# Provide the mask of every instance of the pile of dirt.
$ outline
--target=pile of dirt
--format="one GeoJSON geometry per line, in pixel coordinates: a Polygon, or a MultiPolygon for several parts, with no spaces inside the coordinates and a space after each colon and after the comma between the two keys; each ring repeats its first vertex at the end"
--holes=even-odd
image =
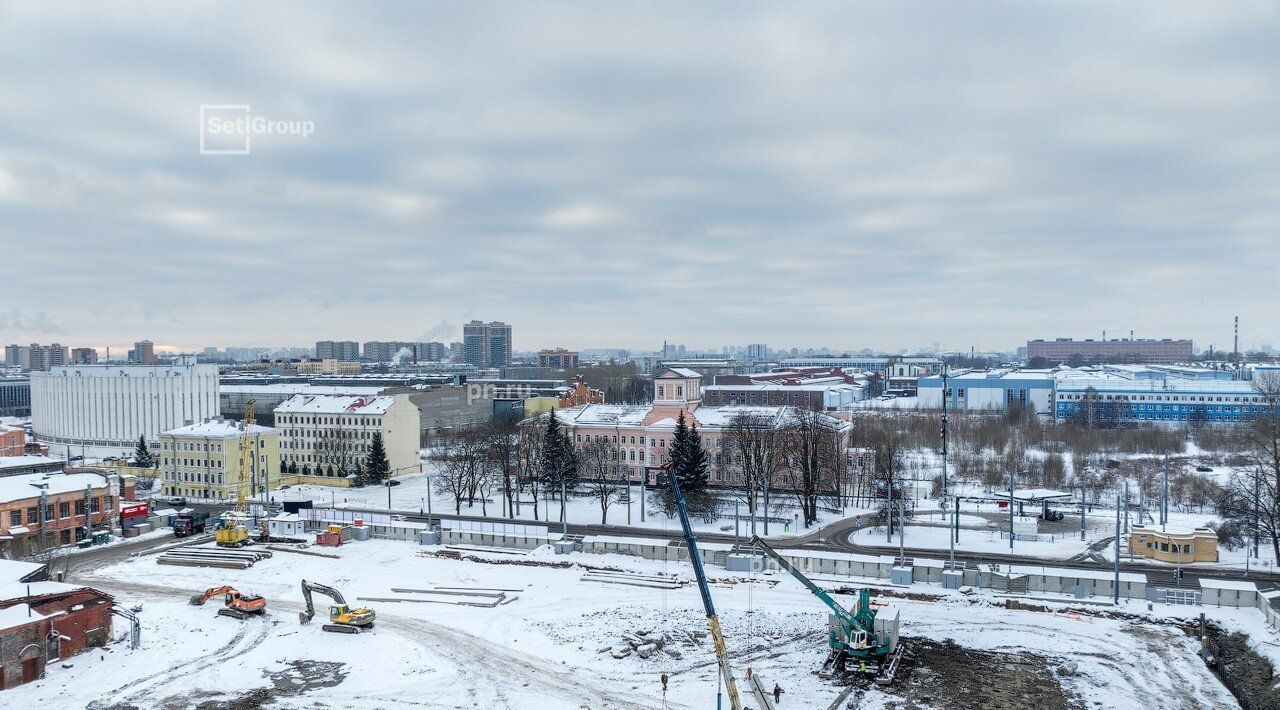
{"type": "Polygon", "coordinates": [[[1259,710],[1280,710],[1280,691],[1276,687],[1277,680],[1272,664],[1251,647],[1246,635],[1238,632],[1227,634],[1213,624],[1206,624],[1209,641],[1207,645],[1211,654],[1210,665],[1226,686],[1241,702],[1242,706],[1259,710]]]}
{"type": "Polygon", "coordinates": [[[950,710],[990,710],[994,708],[1024,707],[1039,710],[1072,710],[1085,707],[1081,700],[1064,690],[1048,660],[1035,654],[990,652],[962,647],[949,639],[941,642],[918,638],[907,640],[910,651],[909,667],[901,669],[899,681],[884,691],[890,696],[885,706],[902,710],[922,708],[946,708],[950,710]]]}

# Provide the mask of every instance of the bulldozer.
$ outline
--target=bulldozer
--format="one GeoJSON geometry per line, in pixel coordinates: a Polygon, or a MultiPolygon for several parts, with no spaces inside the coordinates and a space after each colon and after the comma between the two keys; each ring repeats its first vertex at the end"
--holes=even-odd
{"type": "Polygon", "coordinates": [[[373,610],[366,608],[351,609],[340,592],[329,586],[302,580],[301,586],[307,610],[299,613],[299,621],[304,624],[309,623],[315,615],[312,593],[317,592],[331,598],[334,602],[329,608],[329,623],[322,626],[323,631],[352,634],[373,628],[376,615],[373,610]]]}
{"type": "Polygon", "coordinates": [[[224,606],[216,612],[221,616],[226,616],[242,620],[254,615],[260,615],[265,614],[265,600],[262,596],[250,594],[244,594],[230,586],[226,585],[207,589],[204,593],[193,596],[189,602],[193,605],[200,606],[215,596],[224,594],[224,606]]]}

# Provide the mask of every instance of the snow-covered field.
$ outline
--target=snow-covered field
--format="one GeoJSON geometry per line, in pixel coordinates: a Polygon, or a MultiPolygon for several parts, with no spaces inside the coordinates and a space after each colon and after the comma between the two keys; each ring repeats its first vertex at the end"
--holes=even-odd
{"type": "MultiPolygon", "coordinates": [[[[714,708],[716,683],[710,643],[668,643],[678,654],[616,659],[598,650],[618,644],[622,633],[644,630],[680,635],[706,629],[696,586],[665,590],[584,581],[582,567],[518,566],[511,561],[577,564],[692,577],[687,565],[613,555],[554,556],[545,549],[520,558],[487,552],[488,563],[426,556],[429,549],[408,543],[375,540],[342,546],[336,560],[281,552],[245,571],[168,567],[143,556],[80,574],[79,579],[105,588],[126,605],[142,605],[143,647],[133,652],[123,643],[50,667],[47,679],[4,692],[15,707],[41,704],[62,707],[183,707],[244,698],[253,691],[267,694],[279,708],[662,708],[659,676],[671,675],[666,707],[714,708]],[[336,586],[355,605],[361,597],[414,596],[390,590],[448,585],[518,589],[516,601],[490,609],[438,604],[367,602],[380,616],[374,632],[352,636],[325,633],[319,628],[327,602],[317,598],[320,619],[303,627],[295,615],[303,606],[298,584],[304,578],[336,586]],[[216,600],[201,608],[187,605],[189,595],[224,582],[268,597],[268,617],[241,622],[216,615],[216,600]]],[[[902,616],[904,638],[953,639],[965,647],[1044,656],[1052,668],[1074,665],[1079,672],[1060,676],[1065,689],[1095,707],[1201,708],[1229,706],[1233,701],[1194,654],[1194,644],[1176,629],[1075,614],[1014,611],[932,587],[913,589],[940,596],[939,601],[893,599],[902,616]]],[[[713,592],[740,675],[749,667],[771,687],[775,681],[784,687],[783,707],[827,707],[840,690],[814,674],[824,658],[827,610],[790,577],[771,575],[732,578],[712,568],[713,592]]],[[[863,699],[864,707],[881,707],[893,697],[873,690],[863,699]]],[[[1258,612],[1230,610],[1245,626],[1261,627],[1258,612]]],[[[1195,614],[1201,609],[1158,607],[1157,612],[1195,614]]]]}
{"type": "MultiPolygon", "coordinates": [[[[358,488],[337,488],[314,485],[299,485],[271,492],[275,502],[312,500],[318,505],[329,505],[388,509],[388,488],[384,486],[369,486],[358,488]]],[[[630,503],[614,501],[608,507],[607,524],[680,531],[679,519],[648,511],[641,521],[641,487],[632,486],[630,503]]],[[[390,509],[426,511],[429,476],[423,472],[396,478],[401,484],[390,488],[390,509]]],[[[566,516],[570,524],[598,525],[603,522],[600,500],[590,497],[570,496],[566,516]]],[[[817,527],[805,529],[800,525],[795,512],[783,499],[782,508],[771,503],[774,518],[790,519],[790,525],[770,523],[769,536],[795,536],[813,532],[817,527]]],[[[730,501],[721,513],[721,520],[710,523],[695,519],[694,526],[698,532],[734,533],[733,505],[730,501]]],[[[460,514],[470,516],[505,517],[500,493],[495,493],[487,504],[462,505],[460,514]]],[[[553,526],[560,523],[560,505],[558,500],[539,500],[537,506],[538,522],[546,523],[549,514],[553,526]]],[[[430,509],[436,514],[455,514],[454,502],[434,493],[430,509]]],[[[866,510],[851,508],[839,513],[820,511],[818,527],[866,510]]],[[[523,495],[517,519],[535,522],[533,505],[527,490],[523,495]]],[[[749,522],[745,503],[740,503],[741,531],[749,535],[749,522]]],[[[652,510],[652,490],[646,494],[646,506],[652,510]]],[[[758,530],[763,532],[763,521],[757,520],[758,530]]]]}

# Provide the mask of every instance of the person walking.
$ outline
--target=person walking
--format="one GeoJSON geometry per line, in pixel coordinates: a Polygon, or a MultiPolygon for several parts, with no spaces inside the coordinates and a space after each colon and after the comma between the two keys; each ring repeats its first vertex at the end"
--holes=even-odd
{"type": "Polygon", "coordinates": [[[773,690],[773,693],[775,704],[780,702],[780,698],[784,691],[779,684],[775,682],[775,686],[773,690]]]}

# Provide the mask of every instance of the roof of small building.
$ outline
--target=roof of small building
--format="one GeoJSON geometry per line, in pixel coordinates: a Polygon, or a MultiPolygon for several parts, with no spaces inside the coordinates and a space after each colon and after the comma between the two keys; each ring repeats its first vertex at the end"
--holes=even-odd
{"type": "Polygon", "coordinates": [[[702,378],[701,374],[688,368],[682,367],[673,367],[668,369],[659,375],[658,376],[659,379],[668,377],[668,373],[672,373],[681,378],[702,378]]]}
{"type": "Polygon", "coordinates": [[[46,565],[39,563],[14,560],[8,560],[0,559],[0,586],[18,582],[18,581],[39,571],[46,565]]]}
{"type": "Polygon", "coordinates": [[[0,503],[22,500],[39,497],[42,491],[46,491],[51,495],[82,491],[88,486],[97,489],[106,489],[107,483],[103,476],[91,473],[62,473],[55,472],[27,474],[0,477],[0,503]]]}
{"type": "Polygon", "coordinates": [[[0,469],[11,468],[17,468],[35,465],[60,464],[64,464],[65,460],[44,456],[6,456],[0,458],[0,469]]]}
{"type": "Polygon", "coordinates": [[[5,630],[44,620],[45,616],[31,609],[26,604],[18,604],[5,609],[0,609],[0,630],[5,630]]]}
{"type": "MultiPolygon", "coordinates": [[[[241,438],[244,434],[243,423],[238,421],[215,418],[198,423],[172,429],[162,432],[162,436],[213,438],[224,439],[230,439],[241,438]]],[[[252,423],[249,428],[249,433],[255,435],[265,435],[280,434],[281,430],[252,423]]]]}
{"type": "MultiPolygon", "coordinates": [[[[18,582],[0,586],[0,602],[6,602],[26,598],[27,596],[36,597],[59,594],[83,590],[98,591],[84,585],[79,585],[48,581],[26,583],[18,582]]],[[[110,596],[100,592],[105,596],[110,596]]]]}
{"type": "Polygon", "coordinates": [[[383,414],[396,402],[395,397],[387,396],[366,397],[362,396],[307,395],[303,394],[293,396],[275,408],[275,413],[314,413],[337,414],[383,414]]]}

